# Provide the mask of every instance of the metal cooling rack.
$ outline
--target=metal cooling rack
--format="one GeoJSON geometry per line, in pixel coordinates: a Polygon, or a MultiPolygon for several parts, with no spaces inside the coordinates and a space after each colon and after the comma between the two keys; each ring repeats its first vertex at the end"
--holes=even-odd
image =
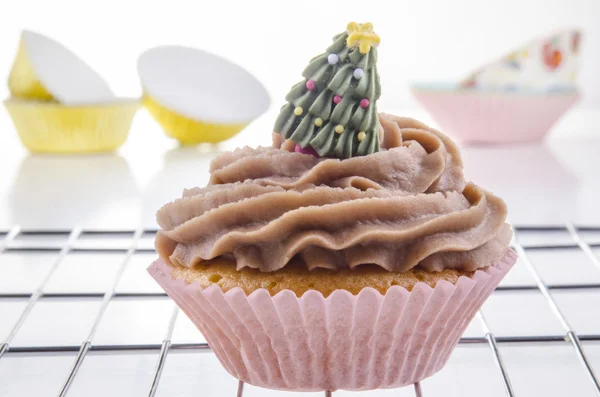
{"type": "MultiPolygon", "coordinates": [[[[152,352],[151,359],[156,360],[139,395],[160,396],[162,375],[172,355],[184,350],[196,354],[211,354],[207,343],[179,343],[173,340],[174,329],[180,315],[178,310],[173,304],[163,340],[158,339],[153,343],[140,342],[104,343],[95,341],[99,328],[103,326],[109,306],[121,300],[141,298],[168,300],[164,293],[125,291],[118,288],[136,255],[155,253],[151,245],[155,230],[115,231],[90,231],[77,228],[72,230],[26,231],[17,226],[0,233],[0,265],[3,257],[13,254],[26,258],[40,254],[53,254],[53,260],[45,266],[39,282],[30,292],[7,292],[2,290],[1,278],[10,277],[15,268],[0,268],[0,303],[15,301],[24,302],[24,309],[9,323],[0,310],[0,318],[4,317],[7,335],[0,345],[0,396],[15,395],[10,383],[15,381],[14,376],[3,376],[2,364],[14,357],[25,355],[40,359],[46,357],[62,357],[70,362],[56,390],[46,390],[48,395],[73,395],[73,385],[90,355],[102,352],[115,355],[137,352],[152,352]],[[53,299],[79,304],[92,300],[96,301],[94,319],[86,329],[87,336],[77,344],[67,345],[56,343],[47,345],[15,343],[37,306],[53,299]],[[62,266],[70,257],[80,255],[92,259],[109,254],[117,254],[120,260],[111,270],[111,277],[104,292],[73,290],[74,285],[50,288],[62,266]]],[[[568,359],[576,358],[582,366],[575,369],[592,392],[600,396],[600,384],[587,351],[592,342],[600,342],[600,329],[577,330],[571,324],[574,317],[557,303],[555,292],[559,291],[600,293],[600,261],[594,249],[600,248],[600,227],[579,227],[569,224],[553,227],[515,227],[513,246],[520,256],[517,266],[520,272],[530,278],[530,283],[501,284],[494,293],[493,298],[516,292],[542,294],[545,306],[558,324],[555,332],[521,333],[508,334],[496,334],[494,327],[504,322],[501,318],[491,321],[485,308],[478,316],[483,335],[474,336],[464,335],[458,347],[474,345],[488,349],[496,368],[494,376],[498,377],[507,396],[525,395],[512,382],[519,373],[512,372],[503,359],[503,346],[511,346],[521,350],[525,346],[537,346],[543,349],[557,345],[569,347],[568,359]],[[540,251],[550,253],[559,251],[569,256],[562,266],[577,269],[584,260],[590,276],[587,280],[563,280],[564,268],[559,268],[555,275],[546,274],[532,258],[540,251]]],[[[412,389],[398,389],[393,395],[428,396],[427,388],[416,383],[412,389]]],[[[190,390],[189,396],[231,395],[217,388],[212,391],[190,390]]],[[[248,386],[237,382],[237,396],[247,395],[248,386]]],[[[200,369],[195,376],[213,377],[212,373],[200,369]]],[[[30,269],[23,272],[22,279],[29,280],[34,271],[30,269]]],[[[51,333],[52,329],[45,330],[42,326],[38,333],[51,333]]],[[[272,394],[260,389],[254,395],[272,394]]],[[[598,317],[598,312],[582,314],[598,317]]],[[[339,393],[324,392],[327,397],[339,393]]],[[[480,366],[479,362],[472,362],[472,367],[480,366]]],[[[77,325],[77,316],[71,319],[77,325]]]]}

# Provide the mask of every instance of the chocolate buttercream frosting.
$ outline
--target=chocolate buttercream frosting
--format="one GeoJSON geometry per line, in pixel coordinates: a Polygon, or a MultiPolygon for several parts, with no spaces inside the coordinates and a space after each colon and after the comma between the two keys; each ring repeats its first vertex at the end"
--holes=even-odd
{"type": "Polygon", "coordinates": [[[511,236],[511,229],[506,223],[506,206],[501,199],[474,184],[464,180],[462,160],[455,144],[446,136],[413,119],[379,114],[381,151],[372,154],[341,160],[293,152],[294,144],[274,133],[273,147],[245,148],[222,154],[214,159],[210,168],[211,178],[207,187],[185,190],[182,197],[162,207],[156,215],[161,229],[157,234],[156,247],[161,258],[171,264],[189,267],[217,257],[234,258],[238,269],[248,267],[270,272],[283,268],[295,257],[303,260],[308,269],[354,267],[365,264],[374,264],[393,272],[403,272],[416,267],[433,272],[450,268],[471,271],[491,265],[506,253],[511,236]]]}

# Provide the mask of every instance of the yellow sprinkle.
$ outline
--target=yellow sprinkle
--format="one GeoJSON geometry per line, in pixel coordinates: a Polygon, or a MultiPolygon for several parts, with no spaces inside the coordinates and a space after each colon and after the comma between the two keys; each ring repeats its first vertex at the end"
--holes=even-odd
{"type": "Polygon", "coordinates": [[[324,121],[320,118],[318,118],[314,120],[314,122],[315,126],[320,127],[322,126],[323,122],[324,121]]]}
{"type": "Polygon", "coordinates": [[[362,131],[358,133],[358,139],[359,141],[363,141],[366,137],[366,133],[363,131],[362,131]]]}
{"type": "Polygon", "coordinates": [[[340,124],[335,127],[335,132],[339,134],[341,134],[344,130],[344,126],[340,124]]]}
{"type": "Polygon", "coordinates": [[[297,117],[298,116],[302,115],[303,111],[302,107],[299,106],[295,108],[294,113],[297,117]]]}

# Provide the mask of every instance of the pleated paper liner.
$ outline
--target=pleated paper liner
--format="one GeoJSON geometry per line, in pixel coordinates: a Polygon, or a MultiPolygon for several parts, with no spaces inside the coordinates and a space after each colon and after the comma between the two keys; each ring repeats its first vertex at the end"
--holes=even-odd
{"type": "Polygon", "coordinates": [[[79,106],[67,106],[52,102],[43,102],[8,99],[3,102],[12,119],[22,143],[32,152],[77,153],[92,152],[102,152],[115,150],[125,142],[135,114],[139,107],[139,100],[124,100],[110,104],[79,106]]]}
{"type": "Polygon", "coordinates": [[[580,95],[575,91],[554,92],[546,93],[498,91],[489,91],[473,89],[438,89],[413,87],[412,92],[414,96],[444,132],[461,142],[472,143],[515,143],[540,141],[546,136],[553,126],[578,100],[580,95]]]}
{"type": "Polygon", "coordinates": [[[391,286],[384,295],[371,288],[365,288],[356,296],[344,290],[337,290],[326,298],[317,291],[309,291],[298,298],[292,291],[286,290],[271,297],[266,289],[257,290],[248,296],[237,287],[224,293],[215,285],[205,289],[196,284],[171,277],[171,266],[159,261],[154,262],[147,270],[194,323],[202,333],[226,370],[236,378],[257,386],[275,389],[303,391],[365,390],[381,388],[396,388],[417,382],[434,374],[444,366],[462,334],[478,310],[516,261],[516,254],[510,249],[505,256],[493,266],[477,271],[470,277],[462,277],[454,284],[442,280],[433,288],[419,281],[410,292],[400,286],[391,286]]]}
{"type": "Polygon", "coordinates": [[[217,143],[229,139],[246,127],[247,123],[231,124],[206,123],[188,118],[168,109],[146,95],[143,100],[144,105],[155,120],[163,129],[167,135],[178,140],[184,145],[188,145],[202,143],[217,143]]]}
{"type": "Polygon", "coordinates": [[[28,57],[23,43],[21,42],[8,79],[8,85],[10,93],[15,97],[36,100],[52,100],[53,96],[50,94],[39,80],[34,71],[28,57]]]}
{"type": "Polygon", "coordinates": [[[53,100],[68,105],[76,105],[115,102],[117,98],[102,77],[82,60],[61,44],[43,35],[29,31],[23,31],[17,53],[8,80],[9,91],[13,97],[32,100],[53,100]]]}
{"type": "Polygon", "coordinates": [[[265,88],[256,77],[240,66],[215,54],[193,48],[178,46],[161,46],[149,50],[140,55],[138,62],[138,72],[145,96],[144,102],[150,113],[162,127],[167,135],[178,140],[183,144],[214,143],[228,139],[238,133],[247,125],[267,110],[270,104],[270,100],[265,88]]]}

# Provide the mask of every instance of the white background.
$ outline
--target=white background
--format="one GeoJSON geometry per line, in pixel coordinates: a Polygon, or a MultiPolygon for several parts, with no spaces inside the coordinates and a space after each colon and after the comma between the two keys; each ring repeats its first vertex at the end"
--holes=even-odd
{"type": "MultiPolygon", "coordinates": [[[[600,0],[505,0],[501,1],[459,0],[391,0],[298,1],[168,0],[104,0],[100,1],[68,0],[0,0],[0,76],[7,76],[18,44],[20,29],[27,28],[46,34],[67,46],[101,73],[119,96],[136,96],[141,93],[136,71],[136,59],[141,52],[151,47],[166,44],[179,44],[203,48],[233,60],[255,73],[266,85],[273,98],[273,105],[278,107],[289,87],[300,79],[300,73],[311,57],[324,51],[335,33],[343,31],[348,21],[371,21],[382,39],[379,67],[384,91],[380,104],[381,109],[402,109],[415,107],[407,88],[411,81],[452,81],[462,78],[474,68],[522,44],[532,38],[566,28],[580,28],[584,32],[582,67],[580,81],[585,97],[580,106],[600,106],[600,0]]],[[[0,98],[9,95],[3,83],[0,87],[0,98]]]]}

